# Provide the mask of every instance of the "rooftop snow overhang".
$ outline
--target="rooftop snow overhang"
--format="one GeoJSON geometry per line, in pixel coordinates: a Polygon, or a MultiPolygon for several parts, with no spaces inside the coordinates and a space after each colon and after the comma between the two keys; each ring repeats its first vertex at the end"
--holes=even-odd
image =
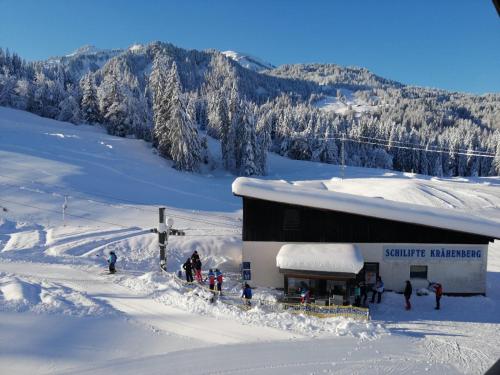
{"type": "Polygon", "coordinates": [[[500,223],[490,220],[481,218],[464,211],[446,209],[393,201],[383,199],[309,188],[294,185],[282,180],[264,180],[252,178],[240,177],[232,183],[232,193],[239,196],[302,206],[343,212],[433,227],[489,237],[491,239],[500,239],[500,223]]]}
{"type": "Polygon", "coordinates": [[[286,244],[281,247],[276,257],[276,263],[277,267],[288,272],[298,271],[304,273],[311,272],[325,274],[333,274],[350,275],[355,276],[363,268],[364,260],[359,248],[355,245],[351,244],[329,243],[325,244],[311,243],[309,244],[286,244]]]}

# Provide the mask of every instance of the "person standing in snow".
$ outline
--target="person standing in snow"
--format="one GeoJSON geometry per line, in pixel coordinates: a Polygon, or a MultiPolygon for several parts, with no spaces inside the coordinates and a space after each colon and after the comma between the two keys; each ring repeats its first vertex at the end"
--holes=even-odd
{"type": "Polygon", "coordinates": [[[406,310],[410,310],[411,308],[410,298],[412,294],[412,286],[410,281],[408,280],[406,280],[406,284],[404,292],[405,301],[406,303],[406,307],[405,305],[406,310]]]}
{"type": "Polygon", "coordinates": [[[196,279],[200,284],[203,283],[202,272],[202,264],[200,259],[198,257],[193,263],[195,271],[195,277],[196,279]]]}
{"type": "Polygon", "coordinates": [[[355,299],[354,306],[360,306],[361,298],[361,288],[360,283],[357,283],[354,288],[354,295],[355,299]]]}
{"type": "Polygon", "coordinates": [[[222,272],[218,269],[217,270],[216,268],[215,273],[217,284],[217,290],[220,296],[221,294],[222,296],[222,288],[223,276],[222,272]]]}
{"type": "Polygon", "coordinates": [[[367,287],[366,282],[362,282],[360,286],[361,295],[360,298],[361,306],[365,307],[368,296],[367,291],[367,287]]]}
{"type": "Polygon", "coordinates": [[[215,278],[216,280],[215,274],[212,269],[209,269],[208,277],[209,285],[209,289],[212,291],[214,291],[215,287],[215,278]]]}
{"type": "Polygon", "coordinates": [[[308,286],[304,286],[301,290],[301,295],[300,293],[301,298],[301,302],[302,304],[306,304],[310,303],[310,290],[306,287],[308,286]]]}
{"type": "Polygon", "coordinates": [[[438,310],[440,309],[440,301],[443,291],[442,285],[439,283],[430,283],[430,288],[434,291],[435,295],[436,306],[435,309],[438,310]]]}
{"type": "Polygon", "coordinates": [[[377,303],[380,303],[381,301],[381,297],[384,290],[384,284],[380,276],[377,276],[376,283],[373,288],[372,298],[371,299],[371,303],[374,303],[375,301],[375,297],[377,294],[377,303]]]}
{"type": "Polygon", "coordinates": [[[251,288],[248,283],[245,283],[244,286],[241,298],[244,298],[245,302],[245,305],[250,306],[251,306],[252,291],[251,288]]]}
{"type": "Polygon", "coordinates": [[[184,263],[182,267],[184,270],[186,274],[186,280],[189,284],[189,282],[193,282],[193,275],[192,271],[193,267],[192,266],[191,260],[189,257],[185,263],[184,263]]]}
{"type": "Polygon", "coordinates": [[[109,254],[108,261],[107,259],[109,266],[109,272],[111,273],[115,273],[116,271],[115,266],[117,259],[117,257],[114,251],[111,251],[109,254]]]}

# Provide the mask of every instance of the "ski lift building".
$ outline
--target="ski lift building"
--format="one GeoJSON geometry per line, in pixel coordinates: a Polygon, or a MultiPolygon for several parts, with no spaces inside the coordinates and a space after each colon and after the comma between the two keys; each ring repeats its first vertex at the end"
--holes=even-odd
{"type": "Polygon", "coordinates": [[[489,243],[500,237],[500,223],[477,217],[455,210],[437,208],[297,186],[283,181],[273,181],[248,178],[237,178],[232,185],[232,193],[243,198],[243,243],[242,260],[251,267],[252,280],[255,284],[269,287],[284,288],[285,294],[291,295],[305,285],[318,295],[343,297],[343,303],[352,303],[352,288],[357,282],[375,283],[376,276],[382,276],[386,290],[403,291],[405,280],[411,280],[415,287],[427,286],[429,281],[437,281],[443,284],[445,293],[460,295],[485,294],[488,247],[489,243]]]}

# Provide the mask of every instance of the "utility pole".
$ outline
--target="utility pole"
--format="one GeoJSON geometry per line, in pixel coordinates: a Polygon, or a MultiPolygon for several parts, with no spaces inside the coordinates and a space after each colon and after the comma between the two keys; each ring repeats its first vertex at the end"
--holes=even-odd
{"type": "Polygon", "coordinates": [[[62,212],[63,226],[66,226],[65,218],[66,210],[68,206],[68,202],[67,200],[68,196],[66,194],[64,197],[64,202],[62,206],[62,212]]]}
{"type": "Polygon", "coordinates": [[[341,170],[341,179],[343,180],[345,176],[345,134],[343,131],[341,138],[341,161],[342,165],[341,170]]]}
{"type": "Polygon", "coordinates": [[[185,235],[184,231],[178,230],[172,228],[174,223],[173,219],[169,218],[165,221],[165,207],[159,207],[159,221],[158,228],[151,229],[151,232],[158,233],[158,238],[160,254],[160,268],[165,271],[167,270],[166,248],[168,241],[168,235],[185,235]]]}

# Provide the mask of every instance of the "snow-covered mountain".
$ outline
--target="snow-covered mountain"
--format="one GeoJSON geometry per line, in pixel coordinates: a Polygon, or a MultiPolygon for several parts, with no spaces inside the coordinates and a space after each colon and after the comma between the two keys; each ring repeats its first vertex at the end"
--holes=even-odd
{"type": "Polygon", "coordinates": [[[90,72],[94,72],[101,68],[112,58],[122,53],[125,50],[119,49],[100,49],[92,45],[85,45],[64,56],[52,57],[41,63],[51,67],[62,67],[73,81],[81,79],[82,76],[90,72]]]}
{"type": "Polygon", "coordinates": [[[237,62],[242,66],[248,69],[259,72],[265,70],[275,69],[274,65],[251,55],[228,50],[221,52],[226,56],[237,62]]]}
{"type": "MultiPolygon", "coordinates": [[[[484,176],[500,174],[500,130],[494,130],[500,126],[500,95],[493,94],[481,96],[408,86],[379,76],[364,68],[344,67],[332,64],[309,64],[287,65],[258,72],[243,66],[251,60],[263,66],[270,66],[246,55],[229,52],[187,50],[162,41],[118,50],[100,50],[87,45],[67,56],[35,63],[26,63],[16,55],[0,52],[0,104],[30,111],[43,116],[76,123],[104,123],[111,134],[136,137],[151,140],[153,127],[155,90],[153,68],[155,61],[157,72],[171,70],[175,61],[176,71],[175,78],[182,93],[183,109],[189,107],[197,130],[219,139],[223,125],[221,119],[228,119],[231,127],[244,126],[238,121],[232,121],[233,116],[250,121],[245,132],[235,129],[228,133],[233,137],[244,136],[248,138],[224,140],[231,143],[223,148],[233,150],[226,165],[234,173],[265,174],[266,161],[258,158],[264,148],[294,159],[339,163],[342,149],[347,165],[389,168],[439,176],[484,176]],[[241,166],[242,153],[238,151],[243,143],[254,154],[244,160],[251,165],[241,166]],[[345,134],[349,143],[346,148],[341,145],[340,134],[345,134]]],[[[156,109],[166,104],[160,101],[156,109]]]]}

